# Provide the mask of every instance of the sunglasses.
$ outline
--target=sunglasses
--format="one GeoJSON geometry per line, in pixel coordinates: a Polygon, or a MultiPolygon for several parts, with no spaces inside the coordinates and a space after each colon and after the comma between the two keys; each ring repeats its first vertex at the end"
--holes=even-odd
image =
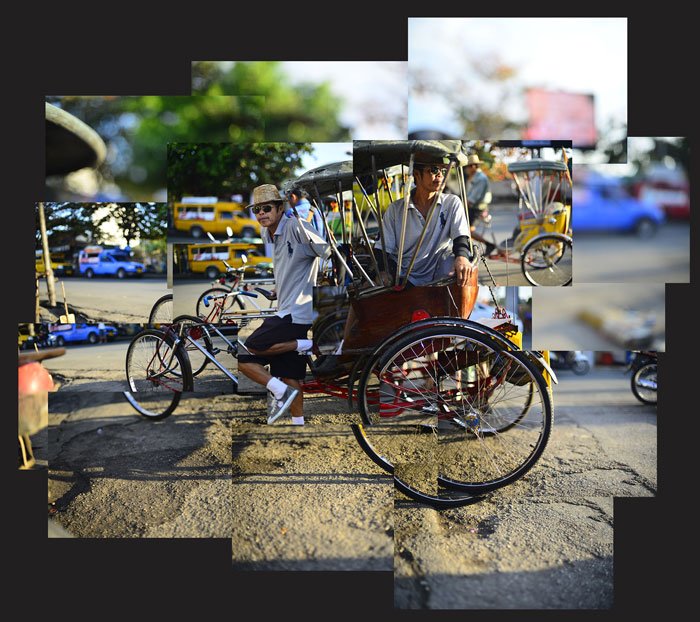
{"type": "Polygon", "coordinates": [[[425,167],[423,170],[430,172],[431,174],[435,176],[439,174],[441,174],[444,178],[447,174],[448,169],[444,167],[435,166],[431,166],[429,167],[425,167]]]}
{"type": "Polygon", "coordinates": [[[251,210],[253,214],[257,214],[261,211],[265,212],[263,213],[268,213],[276,206],[272,204],[266,204],[268,205],[256,206],[252,206],[251,210]]]}

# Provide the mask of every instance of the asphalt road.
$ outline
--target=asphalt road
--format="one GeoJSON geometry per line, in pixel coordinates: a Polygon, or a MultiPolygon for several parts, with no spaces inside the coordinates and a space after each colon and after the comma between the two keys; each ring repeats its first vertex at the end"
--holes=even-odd
{"type": "MultiPolygon", "coordinates": [[[[168,292],[165,278],[157,279],[144,278],[140,279],[92,278],[67,277],[63,279],[68,305],[94,321],[134,323],[147,323],[150,310],[157,299],[168,292]]],[[[48,301],[48,295],[45,280],[40,280],[40,300],[48,301]]],[[[56,284],[57,303],[62,304],[63,300],[60,283],[56,284]]],[[[45,321],[56,319],[45,317],[45,321]]]]}
{"type": "Polygon", "coordinates": [[[631,327],[638,326],[648,319],[651,331],[656,338],[652,349],[663,351],[665,331],[665,284],[652,282],[647,284],[635,283],[606,283],[596,284],[580,283],[566,288],[533,288],[532,319],[532,348],[537,349],[566,350],[617,350],[636,349],[626,346],[626,337],[632,334],[631,327]],[[605,324],[598,327],[594,323],[599,320],[605,324]]]}
{"type": "MultiPolygon", "coordinates": [[[[126,379],[126,358],[130,340],[126,339],[102,345],[68,345],[64,356],[44,361],[45,367],[52,373],[55,382],[59,383],[62,391],[77,392],[117,392],[128,390],[126,379]]],[[[232,382],[210,362],[202,372],[194,378],[194,388],[196,393],[229,394],[233,392],[232,382]]],[[[225,353],[225,344],[216,336],[213,340],[213,345],[224,350],[216,359],[235,374],[237,361],[225,353]]],[[[191,352],[192,361],[196,357],[201,361],[201,355],[191,352]]]]}
{"type": "Polygon", "coordinates": [[[264,403],[257,396],[189,396],[171,417],[161,422],[147,421],[132,412],[120,396],[62,391],[51,395],[48,455],[50,510],[57,523],[80,537],[231,537],[233,566],[238,569],[333,570],[394,570],[394,604],[402,608],[607,608],[613,604],[613,496],[654,496],[656,492],[656,409],[636,402],[629,388],[629,377],[618,368],[602,368],[581,377],[563,371],[554,392],[556,424],[548,446],[538,464],[525,478],[473,505],[440,512],[409,501],[394,491],[390,477],[382,473],[359,448],[346,425],[355,418],[338,398],[310,395],[306,402],[307,426],[265,425],[264,403]]]}
{"type": "Polygon", "coordinates": [[[686,222],[671,221],[663,225],[654,237],[647,240],[642,240],[632,235],[616,234],[604,234],[574,233],[574,283],[687,283],[690,279],[690,225],[686,222]]]}

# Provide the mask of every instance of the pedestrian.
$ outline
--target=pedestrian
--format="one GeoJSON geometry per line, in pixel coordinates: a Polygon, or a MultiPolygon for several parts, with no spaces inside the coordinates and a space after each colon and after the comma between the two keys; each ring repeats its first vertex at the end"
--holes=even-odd
{"type": "Polygon", "coordinates": [[[106,343],[107,341],[106,330],[106,326],[103,322],[99,322],[98,325],[98,329],[99,343],[106,343]]]}
{"type": "Polygon", "coordinates": [[[325,230],[322,216],[316,208],[312,206],[306,197],[304,191],[299,187],[294,187],[288,192],[287,197],[290,207],[288,215],[293,215],[295,210],[300,219],[310,224],[317,231],[321,238],[325,239],[325,230]]]}
{"type": "Polygon", "coordinates": [[[244,341],[242,353],[238,357],[238,369],[243,375],[268,389],[268,424],[274,423],[289,409],[293,425],[304,425],[303,396],[300,382],[306,375],[306,356],[312,346],[312,341],[307,339],[313,317],[313,291],[319,267],[319,261],[328,257],[330,253],[329,246],[309,223],[285,212],[284,201],[276,186],[264,183],[253,190],[250,208],[261,227],[261,236],[264,241],[274,245],[273,258],[278,306],[276,314],[268,318],[244,341]]]}
{"type": "Polygon", "coordinates": [[[486,240],[475,232],[476,222],[488,209],[491,199],[490,183],[488,177],[480,168],[481,162],[477,154],[468,156],[468,162],[465,168],[467,179],[467,203],[471,234],[474,239],[479,241],[485,246],[485,254],[488,255],[496,248],[494,244],[486,240]]]}

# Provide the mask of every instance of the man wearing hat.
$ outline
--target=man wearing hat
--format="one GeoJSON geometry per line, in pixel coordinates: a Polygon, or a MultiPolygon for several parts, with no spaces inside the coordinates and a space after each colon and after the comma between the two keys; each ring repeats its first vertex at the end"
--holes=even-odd
{"type": "Polygon", "coordinates": [[[481,237],[475,234],[475,223],[481,217],[481,212],[487,209],[491,196],[489,179],[486,175],[479,167],[481,163],[478,154],[468,155],[468,162],[465,168],[467,177],[467,204],[472,237],[484,243],[486,255],[490,254],[494,250],[495,246],[481,237]]]}
{"type": "Polygon", "coordinates": [[[303,425],[303,399],[300,382],[306,375],[306,353],[313,343],[307,337],[312,321],[312,296],[319,265],[319,258],[328,258],[329,247],[312,226],[292,215],[285,215],[284,200],[275,185],[265,184],[254,188],[250,208],[262,228],[261,236],[264,241],[274,245],[273,261],[278,305],[276,314],[265,319],[260,327],[247,338],[243,346],[244,353],[238,355],[238,367],[240,372],[255,382],[264,386],[269,390],[268,409],[268,423],[272,423],[289,410],[294,425],[303,425]]]}

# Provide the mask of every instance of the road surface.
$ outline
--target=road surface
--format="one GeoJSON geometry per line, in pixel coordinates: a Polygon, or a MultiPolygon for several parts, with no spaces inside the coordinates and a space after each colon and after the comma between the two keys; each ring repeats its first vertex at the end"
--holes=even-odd
{"type": "Polygon", "coordinates": [[[394,570],[394,605],[401,608],[609,608],[613,602],[613,497],[650,497],[656,494],[656,408],[639,404],[629,390],[629,377],[618,368],[602,368],[580,377],[564,371],[554,392],[556,425],[544,456],[525,478],[473,505],[440,512],[407,500],[393,490],[392,481],[359,449],[346,424],[357,419],[339,399],[321,396],[307,397],[307,426],[265,425],[264,402],[257,396],[194,396],[186,399],[170,418],[156,423],[139,417],[117,395],[61,392],[51,395],[48,459],[50,509],[56,522],[79,537],[230,537],[233,567],[240,570],[394,570]]]}
{"type": "MultiPolygon", "coordinates": [[[[147,323],[150,309],[158,298],[169,292],[166,286],[165,277],[156,279],[146,278],[139,279],[93,278],[68,277],[63,280],[68,305],[86,316],[92,321],[135,323],[147,323]]],[[[40,301],[49,301],[45,280],[40,280],[40,301]]],[[[60,283],[56,283],[56,293],[59,305],[63,303],[60,283]]],[[[43,321],[50,321],[59,319],[48,317],[44,309],[43,321]]]]}

